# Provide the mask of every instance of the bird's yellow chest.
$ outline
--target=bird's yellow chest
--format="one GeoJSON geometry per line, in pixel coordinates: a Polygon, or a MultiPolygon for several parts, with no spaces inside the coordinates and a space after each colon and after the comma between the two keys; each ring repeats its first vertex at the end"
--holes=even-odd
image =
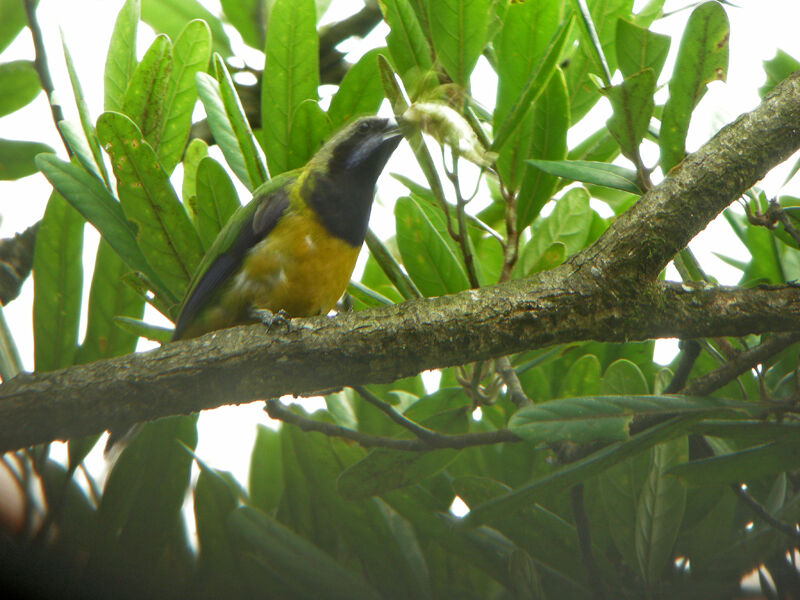
{"type": "Polygon", "coordinates": [[[328,234],[324,227],[313,216],[289,214],[283,217],[265,239],[252,248],[246,255],[240,272],[235,275],[229,292],[240,296],[239,301],[243,299],[251,306],[276,312],[282,310],[292,317],[310,316],[329,312],[343,293],[349,281],[360,249],[328,234]]]}

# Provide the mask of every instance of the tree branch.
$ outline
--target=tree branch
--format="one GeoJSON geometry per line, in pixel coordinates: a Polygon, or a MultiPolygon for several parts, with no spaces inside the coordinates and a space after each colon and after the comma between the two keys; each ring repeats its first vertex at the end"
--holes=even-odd
{"type": "Polygon", "coordinates": [[[314,395],[347,386],[392,381],[424,370],[489,359],[536,347],[588,339],[619,342],[664,337],[740,336],[761,331],[800,330],[800,288],[791,286],[768,289],[715,289],[687,291],[677,284],[655,283],[641,295],[620,301],[614,290],[588,290],[566,269],[556,269],[537,285],[524,280],[438,298],[413,300],[401,304],[327,317],[291,320],[288,332],[255,325],[213,332],[196,339],[172,343],[151,352],[125,356],[51,372],[20,375],[0,386],[0,451],[124,427],[135,422],[289,394],[314,395]]]}

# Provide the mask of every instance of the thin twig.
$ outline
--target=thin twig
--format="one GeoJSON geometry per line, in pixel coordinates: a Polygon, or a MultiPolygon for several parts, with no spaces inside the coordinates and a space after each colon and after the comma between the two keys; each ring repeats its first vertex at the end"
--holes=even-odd
{"type": "Polygon", "coordinates": [[[46,52],[41,30],[36,15],[36,2],[32,0],[23,0],[27,18],[27,23],[31,33],[35,51],[34,65],[43,89],[47,96],[54,123],[69,156],[73,154],[66,139],[58,126],[59,122],[65,120],[61,106],[54,101],[54,87],[49,70],[46,52]]]}
{"type": "Polygon", "coordinates": [[[786,213],[780,205],[774,199],[770,201],[769,207],[767,212],[775,217],[783,226],[785,230],[792,238],[798,247],[800,247],[800,231],[794,226],[786,213]]]}
{"type": "Polygon", "coordinates": [[[428,440],[436,437],[437,433],[420,425],[397,412],[393,407],[376,396],[363,386],[353,386],[353,388],[363,399],[377,408],[389,417],[392,421],[411,432],[418,438],[422,440],[428,440]]]}
{"type": "Polygon", "coordinates": [[[458,155],[455,147],[452,151],[452,172],[447,170],[446,165],[444,167],[449,180],[451,181],[456,197],[456,211],[458,230],[458,236],[456,240],[459,244],[462,256],[463,257],[470,285],[473,289],[480,287],[475,267],[473,254],[469,246],[469,240],[465,212],[466,203],[461,192],[458,174],[458,155]]]}
{"type": "Polygon", "coordinates": [[[513,270],[518,258],[519,252],[519,233],[517,230],[516,196],[503,185],[502,181],[500,181],[500,190],[505,202],[505,213],[506,239],[503,256],[503,266],[498,281],[500,283],[510,280],[513,270]]]}
{"type": "Polygon", "coordinates": [[[753,349],[741,353],[733,359],[716,369],[694,380],[680,391],[686,395],[702,396],[710,394],[735,379],[740,375],[800,340],[800,333],[792,332],[774,335],[753,349]]]}
{"type": "Polygon", "coordinates": [[[482,432],[458,435],[450,435],[433,432],[428,440],[414,439],[410,440],[391,438],[366,434],[343,427],[309,419],[296,414],[282,405],[278,400],[267,400],[265,410],[271,418],[296,426],[302,430],[318,432],[331,437],[340,437],[352,440],[364,447],[381,447],[399,450],[421,452],[439,449],[462,449],[475,446],[496,444],[506,442],[518,442],[523,440],[508,430],[502,429],[489,432],[482,432]]]}
{"type": "Polygon", "coordinates": [[[681,340],[680,345],[681,353],[678,365],[672,378],[669,384],[663,391],[664,394],[671,394],[676,393],[685,387],[692,369],[696,361],[700,354],[701,346],[696,340],[681,340]]]}
{"type": "Polygon", "coordinates": [[[775,517],[759,502],[743,489],[741,485],[735,483],[730,486],[735,495],[742,501],[760,518],[773,528],[795,540],[800,542],[800,532],[795,525],[781,521],[775,517]]]}
{"type": "Polygon", "coordinates": [[[519,408],[534,404],[526,394],[523,389],[517,373],[512,366],[508,357],[503,357],[495,360],[495,367],[507,387],[509,399],[519,408]]]}
{"type": "Polygon", "coordinates": [[[601,572],[593,555],[589,521],[584,508],[584,485],[580,483],[572,487],[570,491],[573,516],[575,523],[582,560],[588,576],[588,582],[594,597],[600,599],[605,598],[605,592],[601,572]]]}

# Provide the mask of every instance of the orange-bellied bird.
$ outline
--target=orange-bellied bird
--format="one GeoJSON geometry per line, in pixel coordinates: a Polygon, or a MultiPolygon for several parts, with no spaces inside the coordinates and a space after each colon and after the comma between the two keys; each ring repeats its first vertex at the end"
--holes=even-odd
{"type": "Polygon", "coordinates": [[[278,175],[255,190],[253,199],[235,212],[206,253],[189,287],[176,324],[173,339],[191,338],[210,331],[258,320],[257,314],[284,313],[292,318],[328,313],[345,290],[365,237],[377,179],[402,137],[395,123],[385,118],[364,117],[355,121],[333,137],[301,168],[278,175]]]}

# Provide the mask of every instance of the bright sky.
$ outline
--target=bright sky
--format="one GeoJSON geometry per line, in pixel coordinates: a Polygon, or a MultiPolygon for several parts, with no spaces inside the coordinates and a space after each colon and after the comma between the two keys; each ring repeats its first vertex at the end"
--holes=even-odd
{"type": "MultiPolygon", "coordinates": [[[[800,19],[800,3],[796,0],[738,0],[739,8],[726,7],[731,23],[730,67],[727,83],[712,84],[693,120],[688,143],[690,150],[697,148],[720,127],[758,104],[757,88],[763,83],[762,61],[774,57],[777,47],[800,59],[800,37],[796,34],[800,19]]],[[[41,0],[38,9],[56,89],[67,119],[78,121],[60,45],[59,26],[73,56],[92,116],[96,118],[102,111],[102,77],[110,33],[122,0],[41,0]]],[[[246,481],[248,456],[252,445],[256,422],[267,422],[259,402],[248,406],[221,408],[204,414],[201,420],[201,445],[197,453],[212,466],[233,471],[240,481],[246,481]],[[221,445],[229,450],[225,455],[212,454],[210,450],[221,445]]],[[[41,218],[51,188],[42,175],[35,175],[16,182],[0,182],[0,238],[8,237],[23,230],[41,218]]],[[[52,122],[45,97],[41,94],[34,103],[0,120],[0,137],[41,141],[50,144],[63,157],[64,151],[52,122]]],[[[724,284],[735,284],[740,274],[712,256],[710,251],[723,249],[726,254],[746,259],[746,252],[721,223],[715,222],[693,242],[692,247],[703,265],[724,284]]],[[[32,284],[29,278],[20,297],[3,310],[20,350],[26,369],[32,369],[32,331],[31,318],[32,284]]],[[[800,176],[783,189],[779,189],[795,156],[788,165],[775,170],[763,183],[768,195],[793,192],[800,197],[800,176]]],[[[29,35],[24,30],[0,60],[33,59],[33,50],[29,35]]],[[[683,11],[655,24],[654,30],[672,35],[681,30],[690,11],[683,11]]],[[[335,0],[326,21],[357,11],[363,4],[358,0],[335,0]]],[[[607,108],[601,107],[590,113],[592,131],[608,117],[607,108]]],[[[140,29],[139,50],[141,56],[154,36],[144,24],[140,29]]],[[[377,208],[373,214],[373,225],[378,227],[391,217],[391,212],[377,208]]],[[[85,284],[88,288],[94,255],[87,252],[85,284]]],[[[665,10],[670,11],[687,4],[689,0],[667,0],[665,10]]],[[[219,1],[204,0],[212,12],[219,13],[219,1]]],[[[87,227],[87,247],[96,242],[96,234],[87,227]]],[[[658,345],[668,358],[671,346],[667,343],[658,345]]],[[[670,64],[677,50],[678,39],[673,39],[670,64]]],[[[645,151],[645,162],[653,163],[656,155],[645,151]]],[[[488,97],[478,98],[488,104],[492,102],[491,88],[488,97]]],[[[404,170],[390,164],[388,171],[404,170]]],[[[391,199],[393,188],[383,193],[391,199]]],[[[646,3],[636,0],[637,7],[646,3]]],[[[481,84],[475,90],[488,88],[481,84]]],[[[239,39],[234,31],[231,39],[239,39]]]]}

